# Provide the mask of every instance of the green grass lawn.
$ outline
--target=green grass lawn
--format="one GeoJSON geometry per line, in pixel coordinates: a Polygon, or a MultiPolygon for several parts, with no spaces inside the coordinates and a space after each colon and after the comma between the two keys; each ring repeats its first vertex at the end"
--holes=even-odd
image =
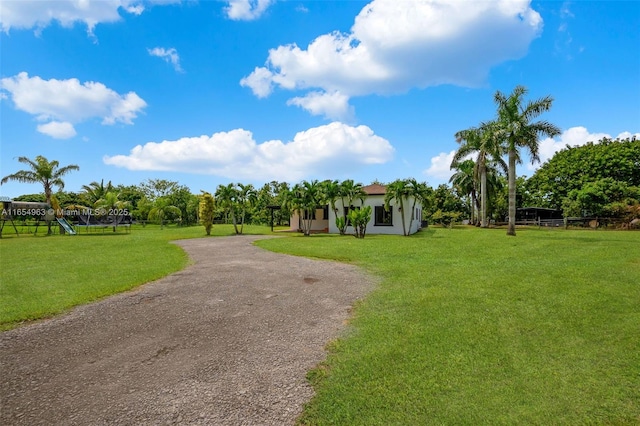
{"type": "MultiPolygon", "coordinates": [[[[114,234],[109,227],[104,233],[100,230],[89,233],[82,231],[76,236],[58,235],[46,236],[46,225],[38,229],[38,235],[20,235],[4,232],[0,244],[0,330],[11,328],[24,321],[44,318],[64,311],[71,307],[127,290],[184,268],[189,262],[183,250],[169,241],[178,239],[204,237],[204,227],[166,227],[162,230],[156,224],[145,227],[135,226],[129,234],[123,228],[114,234]]],[[[211,235],[231,235],[233,231],[232,225],[214,225],[211,235]]],[[[245,226],[245,233],[271,233],[268,227],[245,226]]]]}
{"type": "MultiPolygon", "coordinates": [[[[269,250],[354,263],[383,278],[376,290],[356,307],[350,327],[341,339],[331,343],[328,360],[308,374],[318,394],[306,408],[300,422],[307,424],[367,425],[468,424],[640,424],[640,232],[520,229],[516,238],[507,237],[504,230],[452,229],[431,228],[411,237],[369,235],[365,240],[328,235],[264,240],[257,244],[269,250]]],[[[148,226],[114,234],[110,232],[69,236],[17,236],[6,233],[0,241],[0,329],[12,328],[23,321],[51,316],[83,303],[135,287],[185,267],[189,260],[181,249],[168,241],[205,236],[202,227],[185,228],[148,226]]],[[[232,226],[214,225],[213,235],[232,235],[232,226]]],[[[268,227],[245,227],[245,233],[269,234],[268,227]]]]}
{"type": "Polygon", "coordinates": [[[318,392],[301,417],[302,424],[371,425],[464,424],[640,424],[640,232],[537,230],[519,230],[517,238],[507,237],[504,230],[456,229],[428,229],[412,237],[368,236],[362,241],[351,237],[319,236],[258,241],[259,246],[284,253],[352,262],[383,278],[378,288],[358,306],[347,334],[331,344],[328,360],[308,375],[318,392]]]}

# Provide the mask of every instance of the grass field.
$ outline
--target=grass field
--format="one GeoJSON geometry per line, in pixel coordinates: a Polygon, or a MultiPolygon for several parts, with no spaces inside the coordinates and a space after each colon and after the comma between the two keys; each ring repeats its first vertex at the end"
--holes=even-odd
{"type": "MultiPolygon", "coordinates": [[[[162,231],[156,224],[143,227],[136,227],[128,234],[123,228],[114,233],[110,230],[90,233],[81,232],[76,236],[62,235],[46,236],[46,226],[39,228],[37,236],[12,234],[6,231],[0,241],[0,330],[11,328],[24,321],[44,318],[64,311],[74,306],[127,290],[184,268],[189,262],[183,250],[168,241],[180,239],[201,237],[205,235],[203,227],[165,227],[162,231]]],[[[212,229],[212,235],[231,235],[233,231],[232,225],[215,225],[212,229]]],[[[245,226],[245,233],[270,233],[270,228],[245,226]]]]}
{"type": "Polygon", "coordinates": [[[309,374],[318,394],[305,410],[301,423],[314,425],[523,424],[640,424],[640,232],[521,230],[515,238],[505,236],[503,230],[457,229],[428,229],[413,237],[368,236],[363,241],[348,237],[320,236],[259,241],[261,247],[286,253],[355,263],[384,278],[378,289],[357,307],[348,336],[329,345],[329,359],[309,374]]]}
{"type": "MultiPolygon", "coordinates": [[[[383,278],[377,289],[356,307],[351,325],[342,338],[329,344],[329,358],[308,374],[318,393],[305,410],[300,422],[315,425],[522,424],[640,424],[640,232],[520,229],[516,238],[507,237],[503,230],[429,228],[411,237],[369,235],[366,239],[323,235],[263,240],[257,244],[273,251],[354,263],[383,278]]],[[[170,240],[203,237],[203,229],[147,226],[128,233],[83,234],[75,236],[9,236],[0,240],[0,329],[8,329],[23,321],[55,315],[70,307],[138,286],[187,266],[189,258],[170,240]]],[[[232,235],[232,226],[213,226],[214,235],[232,235]]],[[[245,233],[271,233],[267,227],[247,227],[245,233]]]]}

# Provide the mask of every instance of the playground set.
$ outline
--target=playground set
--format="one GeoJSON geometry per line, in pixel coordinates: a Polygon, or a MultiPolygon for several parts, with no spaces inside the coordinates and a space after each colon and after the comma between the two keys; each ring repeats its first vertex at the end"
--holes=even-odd
{"type": "Polygon", "coordinates": [[[39,226],[43,223],[50,229],[52,223],[57,222],[60,234],[75,235],[83,229],[88,233],[92,230],[100,229],[104,232],[108,228],[112,227],[114,231],[120,226],[129,232],[132,223],[131,216],[127,214],[111,214],[103,209],[93,209],[87,208],[63,210],[57,215],[48,203],[16,201],[4,199],[1,200],[0,237],[1,239],[5,225],[10,224],[15,232],[19,237],[18,225],[24,231],[25,225],[29,234],[36,234],[39,226]]]}

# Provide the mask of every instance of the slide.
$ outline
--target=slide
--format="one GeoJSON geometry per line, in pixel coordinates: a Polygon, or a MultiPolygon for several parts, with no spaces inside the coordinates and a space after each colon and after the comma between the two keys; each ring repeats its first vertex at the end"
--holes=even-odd
{"type": "Polygon", "coordinates": [[[67,220],[63,218],[56,218],[58,222],[64,229],[69,235],[74,235],[77,233],[76,232],[69,222],[65,221],[67,220]]]}

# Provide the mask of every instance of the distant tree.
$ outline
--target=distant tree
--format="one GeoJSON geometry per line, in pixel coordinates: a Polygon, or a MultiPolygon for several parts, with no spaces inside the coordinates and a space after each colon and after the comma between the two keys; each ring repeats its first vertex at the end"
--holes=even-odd
{"type": "Polygon", "coordinates": [[[226,185],[219,185],[215,193],[216,204],[223,209],[225,216],[231,218],[234,228],[236,234],[240,234],[240,230],[238,227],[237,217],[238,213],[238,190],[233,182],[226,185]]]}
{"type": "Polygon", "coordinates": [[[138,207],[138,203],[144,198],[144,194],[140,188],[136,185],[118,185],[113,189],[119,194],[119,198],[130,203],[130,208],[135,211],[138,207]]]}
{"type": "Polygon", "coordinates": [[[520,149],[526,149],[529,153],[533,162],[539,161],[539,139],[544,136],[553,137],[560,134],[560,128],[546,121],[531,122],[537,117],[551,108],[554,98],[547,96],[524,104],[524,97],[528,90],[522,86],[517,86],[510,95],[506,96],[498,90],[494,97],[497,107],[497,120],[496,127],[492,130],[496,133],[495,137],[503,142],[503,146],[508,155],[509,218],[507,235],[515,236],[516,198],[516,163],[520,161],[520,149]]]}
{"type": "Polygon", "coordinates": [[[478,181],[476,174],[476,165],[474,161],[470,159],[454,163],[451,164],[451,169],[455,171],[449,180],[453,187],[463,195],[469,199],[469,219],[472,224],[477,224],[475,212],[480,212],[481,208],[477,194],[479,192],[478,181]]]}
{"type": "Polygon", "coordinates": [[[130,214],[130,203],[119,199],[120,194],[114,190],[108,192],[100,199],[95,202],[94,207],[100,210],[105,214],[112,217],[113,221],[113,232],[116,232],[119,219],[130,214]]]}
{"type": "Polygon", "coordinates": [[[179,189],[180,186],[178,182],[161,179],[148,179],[139,185],[140,189],[149,200],[154,201],[158,198],[168,196],[179,189]]]}
{"type": "Polygon", "coordinates": [[[159,221],[162,229],[163,229],[165,220],[166,219],[172,216],[175,217],[180,217],[181,212],[179,208],[170,204],[170,199],[166,196],[160,196],[153,202],[153,206],[150,210],[148,216],[149,220],[155,220],[159,221]]]}
{"type": "Polygon", "coordinates": [[[257,192],[252,184],[244,184],[238,183],[237,188],[237,196],[236,200],[237,204],[237,208],[240,213],[240,234],[242,234],[245,221],[245,217],[248,210],[249,211],[255,203],[257,199],[257,192]]]}
{"type": "Polygon", "coordinates": [[[349,211],[355,208],[354,203],[356,200],[360,200],[360,206],[363,205],[367,195],[364,191],[362,183],[357,183],[350,179],[343,181],[340,185],[340,191],[339,191],[341,203],[343,210],[342,220],[335,222],[341,235],[345,235],[347,224],[348,224],[347,215],[349,211]]]}
{"type": "Polygon", "coordinates": [[[181,225],[190,225],[196,223],[196,210],[192,210],[192,214],[190,214],[189,207],[190,203],[193,203],[195,198],[196,207],[198,202],[198,197],[191,193],[189,188],[185,185],[171,185],[171,192],[164,196],[169,198],[170,203],[180,209],[181,225]]]}
{"type": "MultiPolygon", "coordinates": [[[[478,201],[476,197],[477,188],[479,189],[480,197],[479,209],[480,213],[480,223],[481,227],[488,227],[487,217],[488,205],[488,189],[487,184],[488,174],[496,173],[496,170],[507,170],[507,166],[502,157],[505,151],[500,139],[500,130],[496,122],[481,123],[478,128],[472,128],[460,131],[455,134],[457,142],[461,144],[459,149],[456,152],[451,167],[454,168],[469,155],[475,154],[476,158],[474,163],[473,174],[473,179],[474,185],[470,188],[468,182],[465,182],[467,188],[472,189],[471,195],[474,200],[474,205],[478,207],[478,201]]],[[[469,167],[468,163],[463,167],[469,167]]]]}
{"type": "Polygon", "coordinates": [[[199,216],[201,224],[204,226],[207,236],[209,236],[212,228],[214,215],[214,197],[209,193],[204,191],[200,197],[199,206],[199,216]]]}
{"type": "Polygon", "coordinates": [[[103,198],[109,192],[113,192],[114,188],[110,180],[105,186],[103,178],[99,183],[96,181],[91,182],[89,185],[83,185],[81,195],[85,203],[89,205],[93,205],[99,200],[103,198]]]}
{"type": "MultiPolygon", "coordinates": [[[[68,165],[60,168],[57,160],[50,161],[42,156],[37,156],[34,160],[24,157],[18,157],[18,162],[28,165],[31,170],[21,170],[13,174],[3,177],[0,181],[0,185],[7,183],[9,181],[16,181],[22,183],[39,183],[43,185],[45,200],[50,205],[53,191],[53,187],[58,187],[60,190],[64,188],[64,182],[62,177],[70,172],[79,170],[79,166],[75,165],[68,165]]],[[[51,226],[48,222],[48,234],[51,234],[51,226]]]]}
{"type": "Polygon", "coordinates": [[[570,192],[576,190],[581,190],[586,184],[609,178],[626,185],[640,187],[640,140],[634,138],[613,140],[608,138],[604,138],[596,142],[590,142],[582,146],[574,147],[567,147],[555,153],[553,157],[543,164],[527,181],[527,188],[539,206],[558,209],[562,208],[563,202],[570,192]]]}
{"type": "Polygon", "coordinates": [[[431,194],[430,199],[431,200],[426,209],[426,217],[430,222],[443,224],[445,226],[449,226],[456,221],[462,216],[466,209],[464,201],[456,195],[454,189],[441,183],[431,194]]]}
{"type": "Polygon", "coordinates": [[[324,201],[324,197],[322,193],[320,185],[316,179],[312,181],[304,181],[294,186],[291,191],[291,205],[293,210],[297,211],[302,223],[302,228],[304,236],[310,236],[312,223],[317,207],[324,201]]]}

